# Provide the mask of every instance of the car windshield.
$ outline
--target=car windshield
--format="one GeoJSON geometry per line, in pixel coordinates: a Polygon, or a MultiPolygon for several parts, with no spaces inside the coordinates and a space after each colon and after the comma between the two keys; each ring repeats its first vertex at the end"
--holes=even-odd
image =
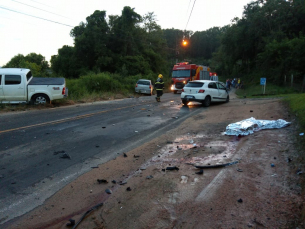
{"type": "Polygon", "coordinates": [[[148,81],[140,80],[136,83],[139,84],[146,85],[150,85],[150,82],[148,81]]]}
{"type": "Polygon", "coordinates": [[[187,83],[188,84],[184,87],[191,87],[198,88],[203,86],[205,84],[201,82],[191,82],[187,83]]]}
{"type": "Polygon", "coordinates": [[[191,73],[190,75],[190,70],[174,70],[172,73],[172,78],[179,78],[186,77],[190,77],[191,73]]]}

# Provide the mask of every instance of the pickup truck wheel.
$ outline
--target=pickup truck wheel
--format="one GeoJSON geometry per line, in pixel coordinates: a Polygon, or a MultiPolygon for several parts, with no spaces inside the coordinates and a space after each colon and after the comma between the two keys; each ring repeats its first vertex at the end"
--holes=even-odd
{"type": "Polygon", "coordinates": [[[35,105],[42,104],[48,104],[50,103],[50,99],[48,98],[49,97],[43,94],[39,94],[34,96],[33,95],[31,102],[31,103],[35,105]]]}
{"type": "Polygon", "coordinates": [[[211,101],[211,97],[210,96],[206,96],[205,101],[204,99],[203,105],[204,107],[208,107],[210,105],[211,101]]]}

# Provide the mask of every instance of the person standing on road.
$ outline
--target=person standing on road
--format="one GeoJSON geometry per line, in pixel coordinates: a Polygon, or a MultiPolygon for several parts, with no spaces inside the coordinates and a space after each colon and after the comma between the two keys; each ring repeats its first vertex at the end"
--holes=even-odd
{"type": "Polygon", "coordinates": [[[156,101],[159,102],[160,102],[160,98],[163,94],[164,83],[163,79],[163,75],[161,73],[160,75],[159,73],[158,78],[155,84],[155,88],[157,93],[156,101]]]}

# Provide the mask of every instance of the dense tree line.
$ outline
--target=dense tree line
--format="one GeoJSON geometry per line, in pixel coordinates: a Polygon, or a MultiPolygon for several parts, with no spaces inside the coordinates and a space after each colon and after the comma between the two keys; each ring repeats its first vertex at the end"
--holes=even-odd
{"type": "MultiPolygon", "coordinates": [[[[55,74],[69,78],[77,78],[90,72],[95,73],[106,72],[118,74],[122,77],[140,75],[150,75],[162,73],[166,76],[170,76],[170,70],[176,61],[188,61],[209,66],[220,75],[228,77],[247,77],[251,78],[266,77],[276,83],[282,83],[285,75],[294,74],[300,81],[305,73],[305,8],[305,0],[256,0],[244,6],[243,18],[233,18],[231,24],[223,27],[214,27],[204,31],[184,31],[176,29],[163,29],[157,24],[154,12],[141,16],[128,6],[124,7],[121,15],[111,15],[106,18],[106,11],[96,11],[77,26],[72,29],[70,33],[74,40],[74,46],[64,46],[58,50],[58,54],[51,57],[51,68],[55,74]],[[181,43],[183,39],[188,40],[188,45],[183,47],[181,43]]],[[[20,55],[15,56],[5,67],[29,67],[37,69],[37,72],[48,69],[48,64],[41,55],[33,53],[26,56],[20,55]]]]}
{"type": "Polygon", "coordinates": [[[217,51],[213,57],[212,62],[217,71],[227,75],[237,76],[245,76],[250,75],[253,79],[259,77],[265,77],[274,82],[280,84],[284,82],[285,75],[294,74],[300,81],[305,73],[304,57],[305,58],[305,0],[267,0],[269,1],[258,0],[245,5],[242,19],[236,18],[232,20],[232,24],[227,28],[222,37],[221,44],[217,51]]]}

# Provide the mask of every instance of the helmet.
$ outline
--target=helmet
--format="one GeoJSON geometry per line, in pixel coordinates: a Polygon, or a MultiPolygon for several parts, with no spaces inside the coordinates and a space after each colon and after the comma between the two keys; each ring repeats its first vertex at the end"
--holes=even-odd
{"type": "Polygon", "coordinates": [[[164,75],[160,74],[159,73],[158,78],[162,78],[161,79],[164,77],[162,76],[164,75]]]}

